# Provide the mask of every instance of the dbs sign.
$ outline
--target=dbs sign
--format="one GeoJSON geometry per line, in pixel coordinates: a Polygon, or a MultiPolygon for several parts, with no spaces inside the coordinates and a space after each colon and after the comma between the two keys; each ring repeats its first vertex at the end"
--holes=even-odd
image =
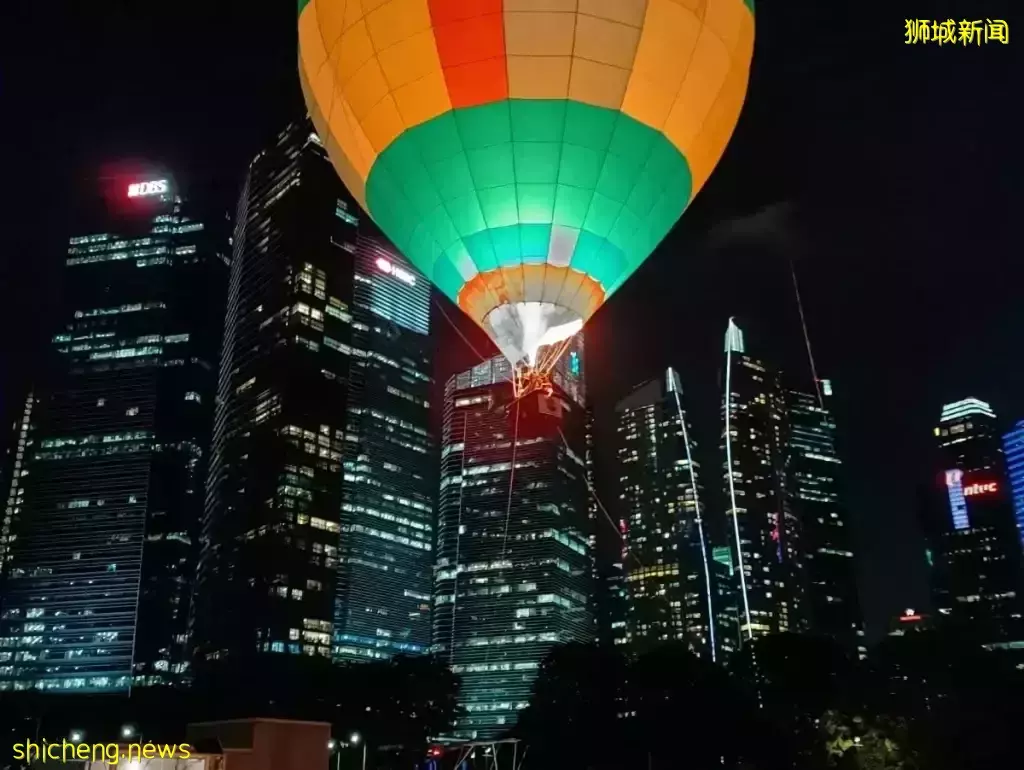
{"type": "Polygon", "coordinates": [[[167,180],[156,180],[130,184],[127,193],[129,198],[144,197],[163,194],[168,192],[169,188],[167,180]]]}

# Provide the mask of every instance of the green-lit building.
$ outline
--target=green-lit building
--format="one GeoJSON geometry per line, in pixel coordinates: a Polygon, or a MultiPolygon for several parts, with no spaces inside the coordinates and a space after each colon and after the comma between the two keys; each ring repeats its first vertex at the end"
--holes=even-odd
{"type": "Polygon", "coordinates": [[[538,427],[528,418],[517,421],[510,412],[512,370],[506,358],[497,356],[453,377],[446,383],[443,422],[437,556],[435,571],[433,637],[434,647],[462,679],[459,703],[463,711],[455,730],[462,737],[492,738],[514,726],[519,711],[527,706],[533,681],[546,654],[554,645],[595,640],[595,627],[591,603],[593,562],[589,540],[586,471],[586,426],[582,340],[578,335],[554,371],[554,395],[549,403],[551,420],[538,427]]]}

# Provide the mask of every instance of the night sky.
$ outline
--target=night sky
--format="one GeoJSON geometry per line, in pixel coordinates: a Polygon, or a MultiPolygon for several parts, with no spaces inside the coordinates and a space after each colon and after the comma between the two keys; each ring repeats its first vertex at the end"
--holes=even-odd
{"type": "MultiPolygon", "coordinates": [[[[872,636],[884,631],[891,613],[927,602],[922,547],[915,523],[915,487],[930,478],[930,434],[942,402],[973,395],[990,401],[1002,419],[1024,418],[1024,307],[1020,218],[1024,205],[1020,104],[1018,21],[1008,0],[938,2],[759,0],[757,42],[750,93],[736,134],[718,169],[670,237],[588,327],[588,383],[598,409],[607,409],[632,386],[671,364],[680,369],[708,466],[716,459],[722,339],[727,318],[734,314],[747,331],[748,345],[810,382],[788,261],[797,267],[818,372],[834,381],[849,496],[860,545],[863,590],[872,636]],[[973,48],[904,45],[906,18],[1003,18],[1010,23],[1010,45],[973,48]]],[[[72,192],[108,161],[140,156],[164,163],[189,187],[232,210],[245,166],[260,145],[302,110],[295,65],[295,4],[230,0],[56,2],[4,3],[0,16],[0,140],[5,178],[0,186],[0,321],[0,407],[9,411],[50,332],[72,192]]],[[[442,341],[438,378],[475,363],[475,356],[442,318],[436,320],[442,341]]],[[[707,487],[717,486],[718,469],[704,474],[707,487]]],[[[448,315],[465,328],[458,311],[447,304],[448,315]]]]}

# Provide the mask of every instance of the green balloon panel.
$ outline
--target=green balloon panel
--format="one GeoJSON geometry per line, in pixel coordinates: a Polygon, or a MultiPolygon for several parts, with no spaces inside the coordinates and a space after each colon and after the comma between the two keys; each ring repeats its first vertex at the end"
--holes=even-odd
{"type": "Polygon", "coordinates": [[[499,267],[548,262],[552,241],[568,232],[570,248],[562,262],[598,281],[609,296],[634,272],[675,224],[690,201],[693,181],[687,161],[661,133],[620,112],[567,100],[511,100],[450,111],[404,132],[376,160],[366,184],[366,201],[372,217],[410,260],[454,301],[467,279],[499,267]]]}

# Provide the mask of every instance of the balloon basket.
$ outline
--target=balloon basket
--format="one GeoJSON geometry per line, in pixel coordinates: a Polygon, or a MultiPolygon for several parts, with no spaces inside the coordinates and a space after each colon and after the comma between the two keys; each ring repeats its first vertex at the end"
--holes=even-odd
{"type": "Polygon", "coordinates": [[[517,374],[514,387],[510,399],[497,405],[497,409],[503,411],[513,436],[520,438],[538,438],[558,436],[563,422],[563,401],[547,374],[534,371],[528,371],[521,375],[517,374]]]}

